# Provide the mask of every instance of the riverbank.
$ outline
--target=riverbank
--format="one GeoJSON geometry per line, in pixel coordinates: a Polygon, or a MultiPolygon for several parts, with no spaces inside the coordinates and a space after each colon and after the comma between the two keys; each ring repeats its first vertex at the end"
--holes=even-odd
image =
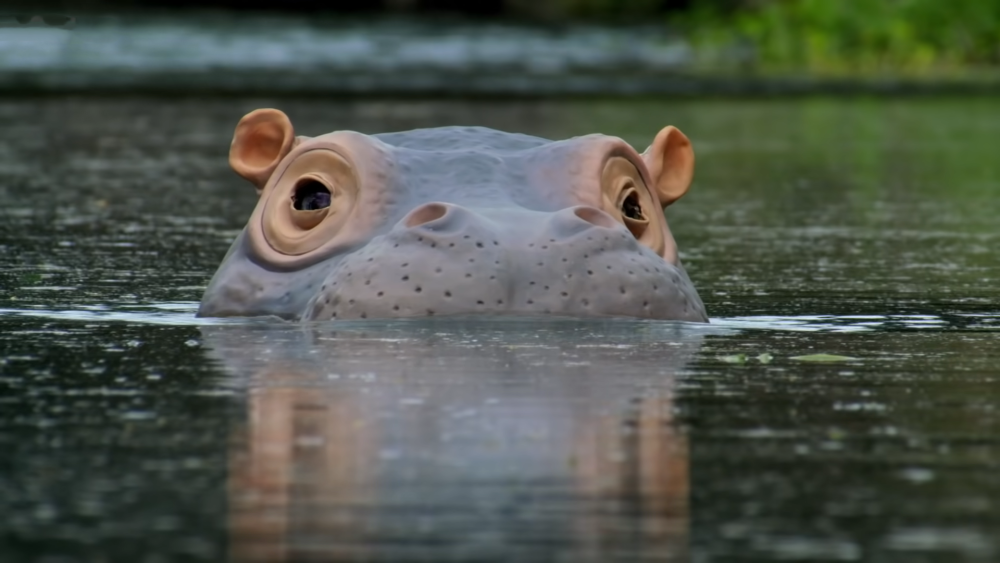
{"type": "Polygon", "coordinates": [[[0,30],[0,95],[95,94],[135,93],[208,95],[287,94],[335,96],[380,95],[487,96],[611,96],[796,95],[826,93],[889,94],[1000,93],[1000,74],[987,71],[912,74],[883,72],[860,74],[808,73],[756,68],[742,64],[739,51],[711,52],[678,31],[656,24],[644,26],[552,25],[445,18],[270,16],[204,12],[158,15],[78,15],[72,29],[10,27],[0,30]]]}

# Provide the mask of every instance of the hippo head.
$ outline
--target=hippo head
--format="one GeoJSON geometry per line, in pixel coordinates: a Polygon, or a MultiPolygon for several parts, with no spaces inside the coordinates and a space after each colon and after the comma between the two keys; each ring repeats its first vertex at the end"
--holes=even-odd
{"type": "Polygon", "coordinates": [[[675,127],[664,127],[642,155],[619,138],[595,134],[558,141],[476,127],[445,127],[372,135],[343,130],[311,138],[296,136],[287,115],[275,109],[257,109],[237,124],[230,152],[230,164],[238,174],[256,186],[259,200],[246,226],[229,251],[203,296],[199,316],[242,316],[273,315],[292,320],[361,319],[447,315],[515,315],[612,316],[705,322],[707,317],[701,300],[682,266],[662,209],[685,194],[693,176],[694,156],[689,140],[675,127]]]}

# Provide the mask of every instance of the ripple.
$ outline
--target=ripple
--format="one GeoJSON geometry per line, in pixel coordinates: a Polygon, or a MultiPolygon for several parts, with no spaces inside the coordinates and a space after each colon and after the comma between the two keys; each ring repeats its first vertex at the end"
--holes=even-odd
{"type": "Polygon", "coordinates": [[[105,305],[88,305],[66,310],[30,309],[0,309],[0,317],[27,317],[57,320],[80,321],[121,321],[130,323],[181,326],[192,326],[246,322],[245,319],[200,318],[195,316],[199,302],[165,302],[127,309],[118,309],[105,305]]]}
{"type": "MultiPolygon", "coordinates": [[[[738,332],[751,331],[829,332],[846,333],[881,331],[931,331],[962,330],[978,332],[987,331],[1000,331],[1000,313],[964,313],[947,316],[935,315],[848,315],[758,316],[722,317],[711,319],[708,329],[738,332]]],[[[81,305],[71,309],[55,310],[40,308],[13,309],[0,307],[0,317],[26,317],[75,321],[119,321],[128,323],[185,326],[258,323],[267,322],[291,324],[275,317],[203,318],[195,316],[200,303],[193,301],[154,303],[140,306],[118,307],[111,305],[81,305]]],[[[333,321],[339,325],[370,325],[385,324],[385,320],[333,321]]],[[[624,322],[647,324],[677,324],[672,322],[620,319],[624,322]]],[[[503,322],[508,317],[495,317],[481,320],[492,320],[503,322]]],[[[401,319],[393,319],[392,323],[397,324],[401,319]]],[[[449,322],[446,317],[438,322],[449,322]]],[[[609,319],[599,319],[603,323],[609,319]]],[[[411,322],[418,319],[405,319],[411,322]]]]}
{"type": "Polygon", "coordinates": [[[937,315],[849,315],[845,316],[825,315],[793,316],[749,316],[718,318],[710,320],[714,325],[723,328],[781,331],[820,332],[858,332],[910,330],[937,331],[958,329],[969,330],[1000,330],[1000,313],[977,313],[971,314],[954,315],[955,319],[937,315]]]}

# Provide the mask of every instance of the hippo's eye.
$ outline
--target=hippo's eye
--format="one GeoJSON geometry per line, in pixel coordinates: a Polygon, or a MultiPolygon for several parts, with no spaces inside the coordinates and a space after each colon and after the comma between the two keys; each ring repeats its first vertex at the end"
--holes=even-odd
{"type": "Polygon", "coordinates": [[[646,185],[641,169],[627,157],[615,156],[608,159],[601,176],[602,210],[609,214],[624,226],[638,242],[650,248],[661,256],[665,247],[663,215],[653,194],[646,185]]]}
{"type": "Polygon", "coordinates": [[[298,210],[312,211],[329,207],[331,202],[331,194],[328,188],[320,182],[312,179],[307,179],[296,186],[292,199],[294,208],[298,210]]]}
{"type": "Polygon", "coordinates": [[[360,180],[351,164],[335,150],[339,145],[316,142],[295,148],[278,166],[262,189],[261,198],[247,227],[256,255],[271,264],[311,264],[339,248],[358,233],[344,229],[355,215],[354,211],[359,198],[360,180]]]}
{"type": "Polygon", "coordinates": [[[634,220],[641,221],[645,219],[642,213],[642,210],[638,194],[634,190],[623,199],[621,206],[621,210],[624,216],[634,220]]]}
{"type": "Polygon", "coordinates": [[[634,185],[628,185],[620,192],[619,199],[619,209],[623,222],[628,229],[636,238],[641,240],[646,232],[649,225],[649,220],[645,215],[643,209],[643,199],[641,195],[634,185]]]}

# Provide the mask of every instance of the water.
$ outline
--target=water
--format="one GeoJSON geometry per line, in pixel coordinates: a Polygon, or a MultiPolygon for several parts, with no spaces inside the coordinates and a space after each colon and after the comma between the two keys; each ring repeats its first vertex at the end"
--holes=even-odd
{"type": "Polygon", "coordinates": [[[347,561],[994,561],[1000,558],[1000,233],[996,139],[1000,137],[1000,103],[992,99],[488,102],[117,97],[0,100],[0,449],[0,561],[342,560],[347,561]],[[630,321],[471,319],[296,325],[263,320],[195,319],[200,292],[254,205],[254,191],[226,168],[232,126],[246,111],[263,106],[283,107],[303,135],[344,128],[372,132],[445,124],[479,124],[556,138],[601,131],[645,147],[662,124],[675,123],[693,139],[699,162],[694,187],[668,214],[684,260],[713,318],[710,326],[630,321]],[[818,353],[845,357],[827,363],[796,359],[818,353]]]}

